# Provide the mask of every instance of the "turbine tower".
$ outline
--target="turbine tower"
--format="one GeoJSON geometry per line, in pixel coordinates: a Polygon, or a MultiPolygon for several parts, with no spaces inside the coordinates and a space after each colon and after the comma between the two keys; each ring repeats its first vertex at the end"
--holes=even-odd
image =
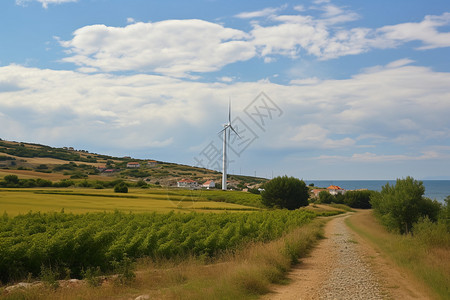
{"type": "Polygon", "coordinates": [[[227,139],[227,130],[228,132],[228,141],[230,138],[231,129],[239,138],[240,136],[232,126],[231,123],[231,98],[229,101],[228,122],[227,124],[224,124],[224,129],[218,133],[223,133],[223,159],[222,180],[222,190],[227,190],[227,139]]]}

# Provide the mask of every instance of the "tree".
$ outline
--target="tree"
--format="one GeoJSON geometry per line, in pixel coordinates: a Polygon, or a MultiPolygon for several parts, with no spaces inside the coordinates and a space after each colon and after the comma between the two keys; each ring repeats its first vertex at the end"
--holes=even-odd
{"type": "Polygon", "coordinates": [[[303,206],[308,206],[309,191],[304,181],[302,181],[296,178],[292,177],[282,176],[284,177],[277,177],[271,180],[264,185],[264,190],[262,193],[262,203],[269,207],[273,207],[286,208],[290,210],[293,210],[303,206]]]}
{"type": "Polygon", "coordinates": [[[114,192],[119,193],[128,193],[128,189],[127,185],[123,182],[122,182],[115,185],[114,190],[114,192]]]}
{"type": "Polygon", "coordinates": [[[5,180],[7,184],[17,184],[19,183],[19,179],[17,175],[7,175],[4,177],[4,181],[5,180]]]}
{"type": "Polygon", "coordinates": [[[405,179],[397,179],[395,186],[387,184],[383,186],[381,192],[372,195],[370,202],[372,206],[384,225],[390,229],[398,232],[402,234],[406,234],[410,232],[414,223],[415,223],[422,217],[427,216],[431,221],[436,221],[440,210],[440,204],[436,201],[423,197],[425,190],[423,182],[415,180],[409,176],[405,179]]]}
{"type": "Polygon", "coordinates": [[[361,190],[359,191],[347,191],[344,195],[343,203],[353,208],[358,208],[367,209],[371,208],[370,199],[371,193],[372,195],[372,191],[366,190],[361,190]]]}
{"type": "Polygon", "coordinates": [[[318,195],[319,199],[319,202],[325,204],[329,204],[333,201],[335,197],[329,193],[330,192],[323,190],[325,191],[320,191],[318,195]]]}

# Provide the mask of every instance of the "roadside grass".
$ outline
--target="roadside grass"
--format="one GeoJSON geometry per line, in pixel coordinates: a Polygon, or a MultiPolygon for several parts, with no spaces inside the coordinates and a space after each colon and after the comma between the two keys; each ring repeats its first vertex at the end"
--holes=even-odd
{"type": "Polygon", "coordinates": [[[355,210],[348,206],[344,204],[340,204],[332,203],[331,204],[327,204],[331,207],[335,208],[340,209],[347,212],[354,212],[355,210]]]}
{"type": "Polygon", "coordinates": [[[85,283],[79,283],[71,287],[52,289],[45,286],[35,287],[25,290],[17,290],[6,295],[2,299],[76,299],[135,298],[140,295],[148,295],[150,299],[254,299],[261,295],[269,293],[272,283],[287,283],[286,276],[291,267],[307,254],[323,235],[323,226],[327,220],[322,218],[295,229],[281,238],[267,243],[252,243],[242,246],[239,250],[225,252],[212,262],[203,257],[180,260],[175,259],[154,261],[143,259],[138,262],[135,281],[127,285],[112,284],[113,280],[108,280],[99,287],[92,287],[85,283]]]}
{"type": "MultiPolygon", "coordinates": [[[[232,212],[237,211],[249,211],[258,210],[258,208],[237,204],[225,202],[219,202],[208,200],[203,191],[194,191],[184,190],[180,191],[163,189],[146,189],[130,188],[128,194],[122,194],[114,193],[112,189],[101,189],[101,190],[81,188],[43,188],[21,189],[2,188],[0,191],[0,213],[6,212],[11,216],[28,213],[29,211],[52,212],[57,212],[63,209],[67,213],[78,213],[112,211],[118,210],[128,212],[168,212],[173,210],[183,212],[197,211],[220,212],[228,211],[232,212]]],[[[224,192],[222,197],[232,197],[234,193],[224,192]]],[[[252,194],[240,192],[235,192],[243,194],[242,197],[252,194]]]]}
{"type": "Polygon", "coordinates": [[[435,245],[425,242],[423,238],[411,235],[405,236],[387,232],[384,227],[378,223],[372,213],[354,215],[346,220],[347,225],[359,234],[371,242],[372,244],[401,268],[410,274],[430,289],[430,293],[434,294],[436,299],[450,299],[450,248],[448,244],[448,232],[439,238],[447,240],[447,245],[435,245]]]}

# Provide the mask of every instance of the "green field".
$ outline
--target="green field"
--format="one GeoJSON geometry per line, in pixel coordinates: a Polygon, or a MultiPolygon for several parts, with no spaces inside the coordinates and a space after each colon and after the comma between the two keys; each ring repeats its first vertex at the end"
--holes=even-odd
{"type": "Polygon", "coordinates": [[[52,188],[16,189],[0,189],[0,212],[6,212],[11,216],[32,212],[60,212],[63,208],[66,213],[106,212],[115,210],[138,213],[143,212],[168,212],[173,210],[178,211],[205,211],[212,212],[257,210],[259,196],[248,193],[233,191],[214,191],[167,189],[130,189],[127,194],[114,193],[112,189],[101,189],[103,190],[77,188],[59,189],[52,188]],[[248,205],[235,204],[242,203],[248,205]],[[231,201],[235,203],[226,203],[231,201]]]}

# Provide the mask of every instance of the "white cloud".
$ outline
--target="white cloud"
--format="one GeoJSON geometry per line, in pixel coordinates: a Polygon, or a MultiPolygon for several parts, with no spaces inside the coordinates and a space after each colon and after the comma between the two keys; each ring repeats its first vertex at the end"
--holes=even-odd
{"type": "Polygon", "coordinates": [[[36,1],[42,4],[43,8],[47,9],[49,4],[59,4],[73,2],[78,2],[78,0],[16,0],[16,4],[19,5],[26,5],[27,1],[28,2],[36,1]]]}
{"type": "Polygon", "coordinates": [[[219,78],[220,81],[225,82],[231,82],[235,79],[233,77],[223,76],[219,78]]]}
{"type": "Polygon", "coordinates": [[[320,81],[321,80],[316,77],[312,77],[314,78],[299,79],[295,79],[290,81],[290,84],[293,85],[314,85],[319,83],[320,81]]]}
{"type": "Polygon", "coordinates": [[[154,72],[174,76],[187,76],[193,72],[208,72],[215,71],[228,64],[249,59],[255,55],[254,46],[245,41],[249,36],[243,31],[224,27],[215,23],[199,20],[168,20],[154,23],[139,23],[131,24],[125,27],[110,27],[103,25],[86,26],[75,31],[73,40],[60,42],[62,46],[68,49],[69,57],[62,59],[66,62],[71,62],[83,67],[95,68],[106,72],[128,70],[132,70],[144,72],[154,72]]]}
{"type": "Polygon", "coordinates": [[[385,26],[377,30],[384,38],[396,43],[403,43],[413,41],[420,41],[423,45],[417,48],[422,50],[446,47],[450,47],[450,33],[446,32],[439,32],[437,28],[450,24],[450,12],[446,12],[439,16],[430,15],[425,17],[423,21],[418,23],[406,23],[389,26],[385,26]]]}
{"type": "Polygon", "coordinates": [[[235,17],[243,19],[247,19],[254,18],[264,17],[272,15],[285,8],[287,6],[281,6],[283,7],[275,8],[266,8],[261,10],[249,12],[243,12],[236,15],[235,16],[235,17]]]}
{"type": "Polygon", "coordinates": [[[385,154],[378,154],[369,152],[359,153],[352,154],[351,156],[321,155],[316,159],[327,161],[334,161],[336,160],[344,162],[371,163],[397,162],[420,161],[426,161],[440,159],[446,159],[450,158],[449,152],[446,153],[433,150],[429,150],[416,154],[418,155],[393,154],[389,155],[385,154]]]}
{"type": "MultiPolygon", "coordinates": [[[[202,83],[146,74],[123,76],[103,74],[87,74],[70,71],[44,70],[13,65],[0,68],[0,81],[6,88],[0,90],[0,134],[1,138],[48,143],[81,141],[95,149],[106,147],[114,149],[135,149],[165,147],[187,149],[215,138],[225,114],[228,98],[236,99],[233,103],[233,116],[245,117],[244,108],[263,90],[285,113],[271,123],[264,134],[259,130],[258,149],[274,148],[313,151],[315,156],[330,155],[329,151],[335,151],[348,158],[360,147],[372,147],[370,154],[360,153],[352,159],[389,159],[390,153],[408,153],[407,157],[420,157],[425,151],[430,159],[437,150],[429,149],[427,145],[449,145],[450,135],[450,73],[435,72],[428,68],[406,64],[409,60],[401,60],[390,64],[367,70],[348,79],[298,82],[294,85],[273,84],[269,81],[249,82],[221,82],[202,83]]],[[[178,153],[186,162],[192,157],[192,153],[178,153]]],[[[440,149],[440,155],[448,150],[440,149]]]]}
{"type": "Polygon", "coordinates": [[[439,32],[438,28],[450,24],[450,13],[444,13],[439,16],[426,16],[423,21],[415,23],[405,23],[375,28],[352,27],[345,23],[361,18],[358,14],[343,7],[337,6],[327,1],[316,1],[316,6],[308,9],[323,11],[319,16],[308,15],[304,7],[293,7],[299,13],[290,15],[279,13],[288,6],[270,7],[257,11],[238,14],[237,17],[249,19],[253,29],[247,32],[207,21],[194,19],[188,20],[168,20],[151,23],[136,22],[130,17],[126,22],[133,23],[123,27],[113,27],[102,25],[85,26],[75,31],[73,39],[59,42],[65,48],[68,55],[63,61],[73,63],[79,66],[81,72],[101,72],[130,71],[154,73],[180,77],[199,78],[199,73],[218,71],[226,65],[259,57],[266,63],[274,63],[280,55],[295,59],[307,55],[315,57],[321,60],[333,59],[343,56],[360,54],[375,49],[394,48],[408,42],[417,41],[423,44],[417,48],[422,50],[450,46],[450,33],[439,32]],[[252,20],[261,17],[269,17],[263,22],[252,20]]]}
{"type": "Polygon", "coordinates": [[[439,16],[426,16],[423,21],[415,23],[406,23],[382,27],[377,29],[358,27],[349,28],[343,24],[359,19],[361,16],[356,13],[326,2],[321,1],[317,4],[326,4],[312,8],[325,11],[320,17],[314,17],[310,15],[306,15],[304,11],[298,10],[303,14],[289,15],[271,15],[271,20],[275,23],[270,25],[253,24],[254,29],[250,32],[253,38],[253,43],[258,47],[260,56],[281,55],[296,58],[304,53],[315,56],[321,59],[332,59],[343,56],[360,54],[375,49],[381,49],[394,48],[411,41],[417,41],[423,43],[418,49],[423,50],[450,46],[450,32],[439,32],[437,28],[450,24],[450,13],[444,13],[439,16]]]}
{"type": "Polygon", "coordinates": [[[306,124],[295,129],[296,134],[290,140],[298,144],[302,148],[325,149],[343,148],[347,148],[355,145],[355,141],[348,137],[341,139],[333,139],[329,137],[332,132],[319,126],[318,124],[306,124]]]}

